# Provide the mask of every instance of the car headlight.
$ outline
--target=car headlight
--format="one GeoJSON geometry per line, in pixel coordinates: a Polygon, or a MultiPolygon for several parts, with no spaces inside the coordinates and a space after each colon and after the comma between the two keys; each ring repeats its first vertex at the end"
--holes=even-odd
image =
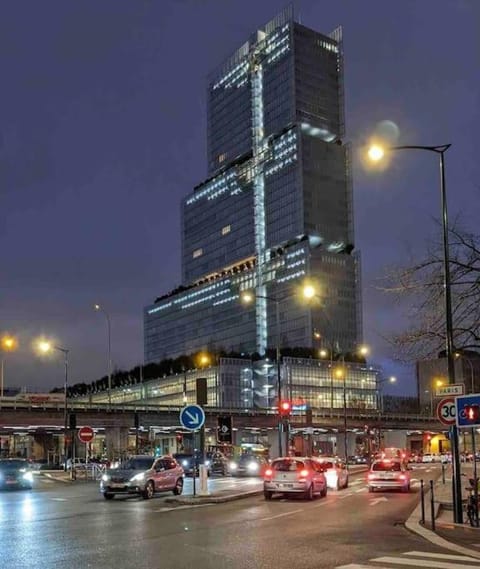
{"type": "Polygon", "coordinates": [[[33,474],[30,472],[26,472],[24,473],[23,474],[23,479],[29,482],[33,482],[33,474]]]}
{"type": "Polygon", "coordinates": [[[229,465],[229,469],[232,470],[236,470],[237,468],[237,464],[234,462],[230,462],[229,465]]]}
{"type": "Polygon", "coordinates": [[[142,473],[137,474],[133,476],[130,480],[131,481],[140,481],[144,479],[145,477],[145,473],[142,472],[142,473]]]}
{"type": "Polygon", "coordinates": [[[105,474],[103,474],[101,479],[103,480],[101,481],[107,482],[109,479],[110,478],[109,475],[105,474]]]}
{"type": "Polygon", "coordinates": [[[248,470],[253,472],[258,470],[258,463],[254,462],[250,462],[249,464],[248,462],[247,468],[248,470]]]}
{"type": "Polygon", "coordinates": [[[182,460],[182,465],[183,467],[187,467],[189,463],[188,462],[187,460],[182,460]]]}

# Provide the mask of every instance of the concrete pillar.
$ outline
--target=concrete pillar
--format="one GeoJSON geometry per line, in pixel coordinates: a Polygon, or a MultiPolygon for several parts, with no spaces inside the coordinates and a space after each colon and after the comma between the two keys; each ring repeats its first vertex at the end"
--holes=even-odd
{"type": "MultiPolygon", "coordinates": [[[[345,458],[345,454],[344,433],[338,433],[336,439],[336,455],[343,459],[345,458]]],[[[347,432],[347,444],[348,456],[352,456],[354,454],[356,446],[356,433],[347,432]]]]}
{"type": "Polygon", "coordinates": [[[129,427],[108,427],[105,431],[105,437],[107,456],[109,460],[123,457],[127,454],[129,427]]]}
{"type": "Polygon", "coordinates": [[[278,431],[279,430],[275,429],[273,430],[269,430],[268,433],[268,444],[270,445],[270,449],[269,454],[270,454],[270,458],[277,458],[279,455],[279,442],[278,431]]]}

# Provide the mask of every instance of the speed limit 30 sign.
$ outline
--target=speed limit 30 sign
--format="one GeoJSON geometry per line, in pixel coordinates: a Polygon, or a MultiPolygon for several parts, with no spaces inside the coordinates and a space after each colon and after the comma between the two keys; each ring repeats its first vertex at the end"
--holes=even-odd
{"type": "Polygon", "coordinates": [[[451,397],[442,399],[437,406],[437,416],[442,424],[450,426],[455,424],[456,420],[456,410],[455,399],[451,397]]]}

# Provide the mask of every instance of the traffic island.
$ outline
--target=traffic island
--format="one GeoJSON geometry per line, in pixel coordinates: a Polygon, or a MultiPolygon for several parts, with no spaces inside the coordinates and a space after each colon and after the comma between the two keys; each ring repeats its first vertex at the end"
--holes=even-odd
{"type": "Polygon", "coordinates": [[[263,489],[258,490],[250,490],[245,492],[227,493],[228,492],[223,493],[219,492],[211,495],[184,495],[172,498],[166,498],[165,502],[171,505],[176,505],[181,506],[186,505],[215,504],[229,502],[261,495],[263,495],[263,489]]]}

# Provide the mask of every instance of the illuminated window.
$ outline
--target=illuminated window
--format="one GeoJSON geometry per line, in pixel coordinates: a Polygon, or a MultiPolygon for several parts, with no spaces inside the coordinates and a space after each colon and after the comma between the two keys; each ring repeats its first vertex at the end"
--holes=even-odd
{"type": "Polygon", "coordinates": [[[218,156],[218,162],[221,163],[224,161],[225,161],[226,157],[226,153],[223,153],[218,156]]]}
{"type": "Polygon", "coordinates": [[[222,228],[221,233],[222,235],[226,235],[226,234],[230,233],[231,229],[231,225],[227,225],[222,228]]]}
{"type": "Polygon", "coordinates": [[[203,250],[204,249],[200,248],[193,251],[193,258],[197,258],[203,255],[203,250]]]}

